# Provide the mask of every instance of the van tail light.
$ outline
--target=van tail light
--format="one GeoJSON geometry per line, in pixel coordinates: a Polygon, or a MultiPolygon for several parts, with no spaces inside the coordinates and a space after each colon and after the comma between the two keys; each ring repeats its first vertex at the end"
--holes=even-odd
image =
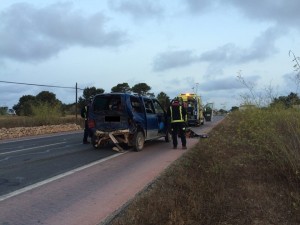
{"type": "Polygon", "coordinates": [[[91,128],[95,128],[95,120],[89,119],[88,122],[88,127],[91,128]]]}

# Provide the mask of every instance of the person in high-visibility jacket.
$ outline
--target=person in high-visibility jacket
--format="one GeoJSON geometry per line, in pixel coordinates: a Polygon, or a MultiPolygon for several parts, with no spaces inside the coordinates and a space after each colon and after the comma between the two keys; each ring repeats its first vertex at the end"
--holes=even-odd
{"type": "Polygon", "coordinates": [[[179,133],[179,137],[180,135],[182,145],[182,149],[186,149],[186,139],[185,132],[186,128],[185,123],[186,125],[186,119],[187,115],[186,110],[183,106],[181,101],[177,98],[176,98],[171,101],[171,103],[169,109],[168,108],[167,112],[171,125],[172,136],[173,142],[173,148],[176,149],[178,144],[177,137],[179,133]]]}

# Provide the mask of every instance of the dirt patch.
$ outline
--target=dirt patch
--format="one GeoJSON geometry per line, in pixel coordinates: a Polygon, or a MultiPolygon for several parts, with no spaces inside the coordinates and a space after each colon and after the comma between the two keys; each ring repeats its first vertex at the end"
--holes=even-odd
{"type": "Polygon", "coordinates": [[[55,133],[73,131],[80,130],[82,129],[79,125],[75,124],[63,124],[59,125],[40,126],[30,127],[26,127],[6,128],[1,128],[0,131],[0,140],[15,138],[25,137],[28,136],[32,136],[55,133]]]}

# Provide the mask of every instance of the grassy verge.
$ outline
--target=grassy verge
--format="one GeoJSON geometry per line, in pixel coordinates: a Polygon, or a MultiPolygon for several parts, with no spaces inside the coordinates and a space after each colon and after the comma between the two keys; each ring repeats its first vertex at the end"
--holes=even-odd
{"type": "Polygon", "coordinates": [[[113,220],[108,224],[113,225],[157,225],[161,224],[168,225],[182,225],[249,224],[300,224],[300,112],[280,109],[264,110],[255,109],[231,114],[211,132],[209,139],[200,139],[198,144],[174,163],[145,191],[136,198],[113,220]]]}
{"type": "Polygon", "coordinates": [[[84,122],[78,114],[77,116],[77,120],[75,115],[67,115],[63,112],[62,112],[60,107],[56,105],[51,105],[47,103],[39,103],[38,105],[33,105],[28,109],[31,113],[32,116],[20,116],[0,115],[0,128],[7,128],[24,127],[45,126],[49,125],[72,124],[77,124],[83,127],[84,122]]]}
{"type": "Polygon", "coordinates": [[[27,116],[0,116],[0,127],[3,128],[25,127],[41,126],[46,125],[57,125],[62,124],[75,123],[81,125],[83,128],[83,121],[79,115],[77,120],[76,122],[76,117],[73,115],[69,115],[67,116],[55,116],[51,117],[39,116],[25,117],[27,116]]]}

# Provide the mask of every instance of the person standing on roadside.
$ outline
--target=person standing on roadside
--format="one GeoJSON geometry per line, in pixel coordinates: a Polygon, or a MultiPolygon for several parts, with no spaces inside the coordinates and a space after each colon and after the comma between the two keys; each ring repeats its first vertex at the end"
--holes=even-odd
{"type": "Polygon", "coordinates": [[[177,139],[178,133],[180,137],[182,145],[182,149],[187,149],[186,144],[186,138],[185,134],[186,126],[185,128],[186,114],[187,116],[186,110],[183,106],[181,100],[180,102],[179,98],[174,98],[171,102],[167,112],[167,114],[170,120],[173,143],[173,149],[177,149],[178,142],[177,139]]]}
{"type": "Polygon", "coordinates": [[[86,101],[84,106],[81,110],[81,116],[84,120],[84,129],[83,144],[89,144],[90,142],[88,141],[89,133],[88,118],[89,112],[89,108],[92,101],[92,97],[91,97],[87,100],[86,101]]]}

